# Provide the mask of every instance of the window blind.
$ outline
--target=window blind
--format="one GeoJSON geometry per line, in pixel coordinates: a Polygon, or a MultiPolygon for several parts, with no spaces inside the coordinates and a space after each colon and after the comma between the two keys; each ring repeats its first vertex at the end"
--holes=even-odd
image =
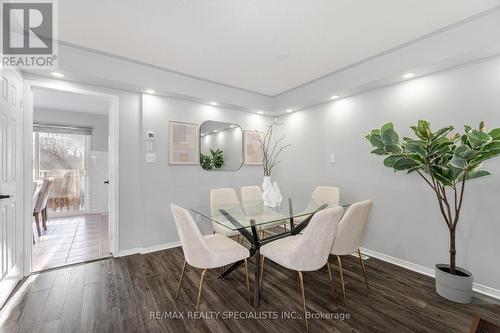
{"type": "Polygon", "coordinates": [[[68,126],[62,125],[44,124],[38,123],[33,124],[33,131],[36,132],[48,133],[67,134],[93,135],[93,128],[91,127],[68,126]]]}

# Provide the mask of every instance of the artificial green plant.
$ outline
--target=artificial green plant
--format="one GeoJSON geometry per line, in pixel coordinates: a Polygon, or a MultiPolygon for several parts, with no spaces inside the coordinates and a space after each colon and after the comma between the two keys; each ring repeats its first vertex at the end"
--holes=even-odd
{"type": "Polygon", "coordinates": [[[378,155],[387,156],[384,160],[384,165],[397,171],[405,171],[418,174],[434,191],[442,215],[449,230],[450,240],[450,261],[449,270],[450,274],[456,274],[456,230],[460,217],[465,190],[466,181],[490,175],[491,173],[483,168],[482,162],[500,155],[500,127],[486,132],[485,123],[481,122],[478,129],[474,129],[469,126],[465,126],[465,134],[453,133],[453,126],[445,127],[433,132],[429,122],[424,120],[419,120],[417,126],[411,126],[416,138],[403,137],[401,141],[392,123],[387,123],[380,128],[372,130],[366,137],[375,149],[371,152],[378,155]]]}

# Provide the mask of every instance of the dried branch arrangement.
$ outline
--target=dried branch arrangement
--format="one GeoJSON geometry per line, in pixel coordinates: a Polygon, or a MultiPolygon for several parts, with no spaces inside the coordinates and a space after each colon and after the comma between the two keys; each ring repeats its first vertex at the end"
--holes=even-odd
{"type": "Polygon", "coordinates": [[[280,154],[287,148],[291,146],[291,144],[284,144],[283,142],[287,135],[283,135],[276,140],[273,141],[273,130],[274,124],[272,124],[267,127],[267,131],[262,139],[261,136],[258,137],[259,143],[263,153],[263,164],[264,176],[271,176],[272,169],[282,161],[279,158],[280,154]]]}

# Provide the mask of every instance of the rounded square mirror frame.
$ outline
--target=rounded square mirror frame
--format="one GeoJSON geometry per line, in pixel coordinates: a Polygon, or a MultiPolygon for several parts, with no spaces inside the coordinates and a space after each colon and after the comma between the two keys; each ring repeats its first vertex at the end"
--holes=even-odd
{"type": "Polygon", "coordinates": [[[243,130],[238,124],[210,120],[203,122],[200,126],[199,136],[200,158],[200,167],[207,171],[236,171],[240,169],[244,163],[243,152],[243,130]]]}

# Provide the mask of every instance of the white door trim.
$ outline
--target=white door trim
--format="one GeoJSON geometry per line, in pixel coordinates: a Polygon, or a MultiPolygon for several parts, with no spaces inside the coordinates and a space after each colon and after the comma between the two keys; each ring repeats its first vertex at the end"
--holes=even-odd
{"type": "Polygon", "coordinates": [[[109,113],[109,175],[110,179],[109,198],[109,219],[110,251],[113,256],[118,256],[119,244],[118,245],[119,233],[119,211],[118,207],[119,195],[119,97],[115,95],[102,93],[96,90],[80,88],[66,82],[46,82],[31,80],[25,80],[23,92],[24,94],[24,101],[23,136],[23,171],[22,175],[23,183],[23,202],[26,203],[23,208],[24,216],[24,226],[23,230],[24,236],[23,246],[24,252],[24,275],[26,276],[30,274],[32,270],[32,200],[31,196],[32,192],[32,149],[33,144],[32,140],[33,130],[33,88],[42,88],[100,97],[108,100],[110,106],[109,113]]]}

